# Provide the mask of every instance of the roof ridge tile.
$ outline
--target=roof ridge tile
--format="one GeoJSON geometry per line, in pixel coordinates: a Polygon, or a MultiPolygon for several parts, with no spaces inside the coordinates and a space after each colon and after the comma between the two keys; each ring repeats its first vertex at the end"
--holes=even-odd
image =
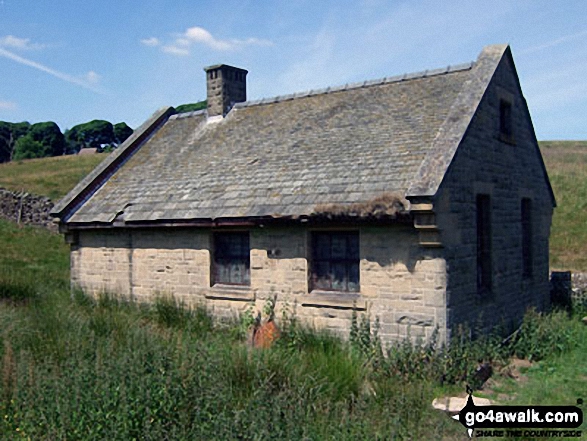
{"type": "Polygon", "coordinates": [[[236,103],[233,108],[238,109],[266,104],[276,103],[291,100],[313,96],[334,93],[344,91],[393,83],[437,76],[472,69],[475,63],[475,61],[448,66],[440,68],[408,73],[392,76],[358,82],[350,83],[322,88],[306,90],[288,94],[236,103]]]}

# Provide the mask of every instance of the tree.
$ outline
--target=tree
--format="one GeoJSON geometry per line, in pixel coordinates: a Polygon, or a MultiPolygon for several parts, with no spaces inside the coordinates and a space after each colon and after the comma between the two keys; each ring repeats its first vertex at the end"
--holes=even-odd
{"type": "Polygon", "coordinates": [[[41,142],[35,140],[31,134],[26,135],[21,137],[17,140],[15,144],[13,156],[13,160],[29,159],[42,157],[47,156],[47,151],[45,147],[41,142]]]}
{"type": "Polygon", "coordinates": [[[10,161],[13,157],[16,141],[23,136],[27,134],[30,128],[30,124],[27,122],[13,123],[0,121],[0,163],[10,161]]]}
{"type": "Polygon", "coordinates": [[[59,156],[64,154],[65,150],[65,138],[57,124],[53,122],[44,122],[33,124],[30,128],[30,132],[29,132],[34,140],[41,143],[45,150],[45,156],[59,156]]]}
{"type": "Polygon", "coordinates": [[[207,102],[206,100],[195,103],[185,104],[183,104],[176,107],[175,108],[176,112],[178,113],[182,113],[194,111],[202,110],[207,108],[207,102]]]}
{"type": "Polygon", "coordinates": [[[119,145],[123,143],[133,132],[133,129],[124,122],[121,122],[114,125],[113,127],[115,142],[119,145]]]}
{"type": "Polygon", "coordinates": [[[89,122],[77,125],[66,131],[65,137],[68,145],[67,148],[69,152],[77,152],[82,148],[91,147],[100,149],[106,146],[116,144],[114,134],[113,126],[110,122],[102,120],[94,120],[89,122]]]}

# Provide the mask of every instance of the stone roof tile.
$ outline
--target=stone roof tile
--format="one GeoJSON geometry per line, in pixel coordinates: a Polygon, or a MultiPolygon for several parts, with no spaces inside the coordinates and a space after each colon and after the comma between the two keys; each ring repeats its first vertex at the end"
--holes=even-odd
{"type": "MultiPolygon", "coordinates": [[[[313,214],[317,205],[365,203],[388,193],[406,194],[409,188],[416,188],[415,181],[424,180],[423,189],[431,188],[444,171],[423,165],[428,157],[430,164],[436,163],[437,149],[451,150],[436,138],[455,104],[468,98],[462,92],[473,84],[484,87],[481,80],[471,83],[476,74],[476,64],[463,65],[248,102],[235,105],[225,118],[214,124],[205,123],[205,112],[200,111],[169,117],[141,142],[140,146],[101,181],[99,173],[94,173],[93,191],[79,189],[61,202],[61,214],[70,223],[109,222],[123,210],[125,222],[165,220],[213,219],[222,217],[285,216],[301,216],[313,214]]],[[[491,68],[482,61],[483,76],[491,68]]],[[[498,58],[499,49],[492,52],[498,58]]]]}

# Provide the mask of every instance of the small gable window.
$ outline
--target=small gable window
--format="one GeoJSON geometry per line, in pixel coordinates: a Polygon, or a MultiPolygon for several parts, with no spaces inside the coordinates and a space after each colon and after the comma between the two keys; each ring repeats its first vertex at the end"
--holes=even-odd
{"type": "Polygon", "coordinates": [[[523,278],[531,278],[533,271],[532,235],[532,231],[531,200],[528,198],[523,198],[521,202],[521,212],[522,242],[522,252],[523,274],[523,278]]]}
{"type": "Polygon", "coordinates": [[[513,143],[514,137],[513,129],[512,108],[512,103],[507,100],[501,99],[499,109],[499,124],[500,136],[501,140],[506,142],[513,143]]]}
{"type": "Polygon", "coordinates": [[[477,195],[476,204],[476,224],[477,246],[477,291],[483,297],[488,296],[492,288],[492,267],[491,222],[490,198],[489,195],[477,195]]]}
{"type": "Polygon", "coordinates": [[[250,257],[249,232],[228,232],[224,233],[214,233],[213,266],[213,284],[242,285],[250,285],[250,257]]]}
{"type": "Polygon", "coordinates": [[[359,268],[360,264],[359,249],[359,232],[312,232],[312,254],[310,284],[312,290],[320,290],[354,292],[359,292],[359,268]]]}

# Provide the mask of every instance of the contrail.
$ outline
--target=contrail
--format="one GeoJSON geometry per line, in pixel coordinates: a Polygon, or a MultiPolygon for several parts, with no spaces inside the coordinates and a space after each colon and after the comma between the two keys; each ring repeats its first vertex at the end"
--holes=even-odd
{"type": "Polygon", "coordinates": [[[587,35],[587,29],[582,31],[574,34],[566,35],[540,45],[534,46],[517,53],[519,54],[524,54],[536,52],[544,49],[559,45],[559,44],[587,35]]]}
{"type": "Polygon", "coordinates": [[[63,73],[31,60],[24,58],[5,49],[0,46],[0,56],[10,59],[19,63],[36,69],[49,74],[62,80],[82,87],[98,94],[103,94],[105,93],[97,89],[86,82],[80,79],[67,74],[63,73]]]}

